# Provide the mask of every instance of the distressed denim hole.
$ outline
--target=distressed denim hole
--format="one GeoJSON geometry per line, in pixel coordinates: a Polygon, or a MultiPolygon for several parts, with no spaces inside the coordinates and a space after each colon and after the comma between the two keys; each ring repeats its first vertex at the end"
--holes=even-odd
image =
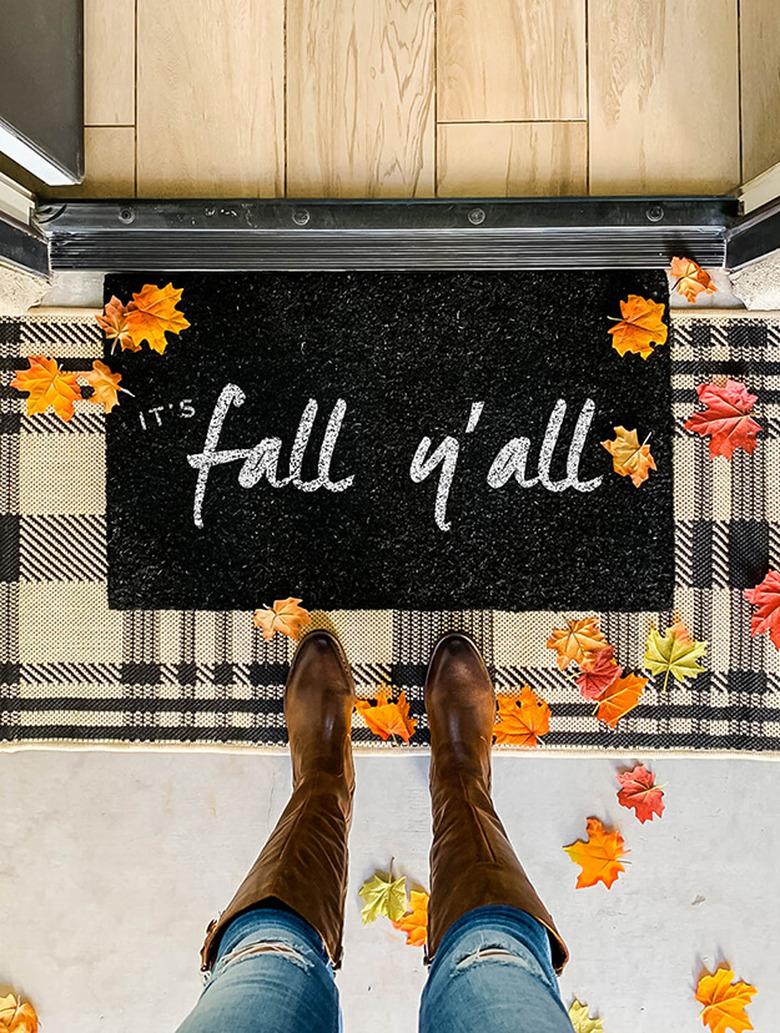
{"type": "Polygon", "coordinates": [[[275,941],[252,944],[235,950],[227,954],[221,959],[220,966],[221,970],[254,956],[265,954],[270,954],[289,961],[305,971],[311,970],[313,963],[307,959],[300,953],[286,943],[275,941]]]}
{"type": "Polygon", "coordinates": [[[454,967],[455,975],[483,962],[496,963],[503,965],[515,966],[542,980],[545,984],[549,985],[549,981],[544,972],[535,960],[531,958],[526,958],[521,954],[516,954],[505,948],[493,945],[485,945],[478,948],[473,952],[459,960],[454,967]]]}

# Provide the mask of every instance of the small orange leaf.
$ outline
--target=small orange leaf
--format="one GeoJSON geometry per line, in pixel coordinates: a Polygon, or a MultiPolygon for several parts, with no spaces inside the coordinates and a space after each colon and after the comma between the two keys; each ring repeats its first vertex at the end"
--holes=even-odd
{"type": "Polygon", "coordinates": [[[674,288],[679,295],[683,296],[690,302],[695,303],[700,293],[714,294],[717,290],[709,274],[697,263],[691,259],[674,257],[671,262],[671,276],[675,281],[674,288]]]}
{"type": "Polygon", "coordinates": [[[411,890],[410,895],[411,910],[399,920],[392,923],[395,928],[406,933],[406,944],[417,947],[424,947],[427,939],[427,928],[429,895],[425,892],[411,890]]]}
{"type": "Polygon", "coordinates": [[[61,370],[56,360],[47,358],[41,355],[29,356],[29,369],[16,371],[10,386],[29,393],[26,406],[27,415],[45,413],[50,407],[66,422],[71,420],[74,414],[74,402],[82,397],[76,374],[61,370]]]}
{"type": "Polygon", "coordinates": [[[5,996],[0,995],[0,1033],[37,1033],[38,1027],[38,1019],[35,1010],[29,1002],[22,1002],[21,998],[12,994],[5,996]]]}
{"type": "Polygon", "coordinates": [[[278,632],[292,639],[297,639],[303,625],[310,623],[311,617],[309,611],[299,605],[302,599],[290,597],[283,600],[275,600],[273,606],[255,610],[253,616],[253,622],[256,627],[262,630],[264,640],[269,641],[278,632]]]}
{"type": "Polygon", "coordinates": [[[614,657],[614,648],[610,645],[598,651],[590,662],[582,665],[581,673],[576,677],[576,683],[584,700],[596,700],[623,672],[623,667],[618,665],[614,657]]]}
{"type": "Polygon", "coordinates": [[[539,738],[549,732],[550,708],[546,701],[540,698],[526,685],[519,694],[498,696],[498,707],[497,722],[494,729],[495,742],[499,744],[509,744],[533,747],[538,745],[539,738]]]}
{"type": "Polygon", "coordinates": [[[710,1029],[711,1033],[725,1033],[728,1029],[735,1033],[743,1033],[754,1028],[745,1013],[745,1009],[758,991],[755,986],[739,981],[734,983],[735,975],[730,967],[719,967],[714,974],[704,971],[698,983],[695,999],[704,1006],[701,1015],[702,1023],[710,1029]]]}
{"type": "Polygon", "coordinates": [[[612,346],[622,356],[629,352],[639,354],[645,360],[652,354],[654,344],[665,344],[668,331],[663,321],[665,305],[640,296],[631,294],[626,301],[620,301],[622,319],[607,331],[613,336],[612,346]]]}
{"type": "Polygon", "coordinates": [[[563,848],[574,863],[580,865],[582,870],[577,880],[576,888],[587,888],[601,882],[609,889],[619,876],[625,869],[621,862],[627,853],[622,835],[616,829],[606,828],[600,820],[594,817],[588,817],[586,824],[587,840],[578,840],[563,848]]]}
{"type": "Polygon", "coordinates": [[[141,291],[133,294],[133,300],[127,307],[126,318],[127,330],[134,344],[140,347],[141,342],[146,340],[152,349],[162,354],[167,346],[166,332],[177,334],[191,326],[176,307],[184,289],[175,289],[170,282],[163,288],[150,284],[144,285],[141,291]]]}
{"type": "Polygon", "coordinates": [[[655,461],[650,451],[650,447],[647,441],[639,443],[636,428],[630,431],[620,425],[613,428],[615,435],[615,440],[606,440],[600,443],[613,457],[613,471],[622,476],[629,476],[636,487],[640,487],[649,476],[649,471],[657,469],[655,461]]]}
{"type": "Polygon", "coordinates": [[[118,392],[126,390],[119,387],[119,381],[123,378],[121,373],[113,373],[109,366],[99,360],[93,360],[93,370],[83,375],[93,389],[93,393],[87,400],[93,403],[102,405],[105,413],[110,412],[118,403],[118,392]]]}
{"type": "Polygon", "coordinates": [[[615,728],[618,720],[636,707],[649,679],[632,674],[628,674],[615,680],[604,692],[599,698],[596,713],[597,719],[606,722],[610,727],[615,728]]]}
{"type": "Polygon", "coordinates": [[[380,686],[375,696],[375,706],[367,699],[356,699],[355,708],[364,719],[369,729],[385,741],[392,737],[397,737],[407,742],[414,733],[417,721],[409,716],[409,706],[403,690],[400,691],[397,702],[391,700],[392,690],[387,686],[380,686]]]}
{"type": "Polygon", "coordinates": [[[546,643],[547,647],[557,651],[557,664],[560,670],[565,670],[571,661],[581,665],[586,665],[594,660],[595,653],[610,646],[598,626],[598,618],[594,616],[578,620],[570,620],[565,629],[554,629],[546,643]]]}
{"type": "Polygon", "coordinates": [[[135,343],[129,331],[127,323],[127,309],[118,297],[112,296],[109,302],[105,305],[103,314],[95,316],[96,320],[104,332],[105,338],[118,342],[123,350],[137,351],[141,350],[140,344],[135,343]]]}

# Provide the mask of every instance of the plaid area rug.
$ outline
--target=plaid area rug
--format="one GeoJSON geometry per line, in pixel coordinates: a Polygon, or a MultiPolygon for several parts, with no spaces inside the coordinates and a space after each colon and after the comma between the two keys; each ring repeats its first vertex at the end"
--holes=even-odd
{"type": "MultiPolygon", "coordinates": [[[[75,317],[0,319],[0,591],[0,746],[40,743],[121,744],[250,744],[273,749],[286,743],[281,694],[293,646],[285,639],[265,643],[246,612],[115,611],[108,608],[106,590],[105,465],[104,415],[86,403],[78,403],[76,417],[67,425],[53,415],[25,417],[23,401],[9,385],[20,357],[40,352],[60,358],[68,369],[88,368],[102,353],[102,337],[92,318],[75,317]]],[[[750,638],[750,609],[742,593],[780,563],[780,494],[770,475],[780,468],[780,316],[767,318],[675,315],[672,320],[676,566],[675,609],[697,639],[708,639],[707,670],[685,688],[676,684],[661,694],[651,682],[640,705],[614,731],[598,723],[570,677],[558,671],[545,643],[551,629],[579,613],[344,611],[315,614],[315,626],[333,627],[340,635],[353,665],[359,694],[368,696],[383,681],[405,690],[419,727],[409,747],[424,747],[429,737],[421,698],[425,668],[433,642],[446,629],[463,629],[475,636],[491,666],[499,692],[529,683],[552,707],[551,729],[542,748],[553,751],[726,750],[765,752],[780,750],[780,656],[765,636],[750,638]],[[684,431],[683,423],[696,406],[695,384],[726,374],[742,379],[759,399],[756,414],[764,429],[754,454],[711,461],[706,442],[684,431]]],[[[672,613],[601,614],[601,627],[628,669],[640,666],[649,621],[666,628],[672,613]]],[[[355,744],[392,749],[374,738],[356,715],[355,744]]]]}

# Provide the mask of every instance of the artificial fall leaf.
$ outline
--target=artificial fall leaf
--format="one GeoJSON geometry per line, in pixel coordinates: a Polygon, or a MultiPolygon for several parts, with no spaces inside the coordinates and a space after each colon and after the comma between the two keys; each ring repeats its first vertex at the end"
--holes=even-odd
{"type": "Polygon", "coordinates": [[[744,590],[745,598],[759,609],[751,616],[751,635],[756,636],[768,631],[772,642],[776,648],[780,650],[780,572],[770,570],[762,581],[752,589],[744,590]]]}
{"type": "Polygon", "coordinates": [[[615,439],[601,442],[602,446],[613,456],[613,471],[622,476],[629,476],[636,487],[640,487],[649,476],[649,471],[657,469],[655,461],[650,451],[650,447],[646,440],[640,444],[636,429],[628,430],[621,426],[614,427],[615,439]]]}
{"type": "Polygon", "coordinates": [[[292,639],[297,639],[303,625],[308,624],[311,620],[311,613],[299,605],[302,599],[290,597],[286,599],[274,601],[273,606],[255,610],[253,616],[253,624],[262,630],[263,637],[267,642],[278,632],[292,639]]]}
{"type": "Polygon", "coordinates": [[[576,679],[576,683],[584,699],[589,700],[597,700],[604,692],[623,672],[623,667],[617,664],[612,646],[607,646],[596,653],[594,658],[588,663],[583,665],[580,673],[576,679]]]}
{"type": "Polygon", "coordinates": [[[608,330],[613,339],[611,344],[622,357],[629,352],[639,354],[645,360],[652,354],[654,344],[663,345],[667,339],[667,327],[663,321],[665,305],[631,293],[626,301],[620,301],[622,320],[608,330]]]}
{"type": "Polygon", "coordinates": [[[714,383],[698,385],[697,390],[699,401],[706,406],[705,410],[694,413],[684,424],[685,429],[710,439],[709,448],[711,458],[722,456],[730,460],[735,450],[740,448],[750,455],[756,447],[756,435],[763,428],[750,414],[758,397],[751,394],[743,383],[728,378],[724,386],[714,383]]]}
{"type": "Polygon", "coordinates": [[[592,662],[596,653],[609,645],[599,628],[597,616],[569,621],[564,629],[554,629],[546,643],[547,647],[557,651],[557,664],[560,670],[565,670],[572,661],[582,666],[592,662]]]}
{"type": "Polygon", "coordinates": [[[575,999],[572,1003],[568,1011],[568,1015],[575,1033],[604,1033],[603,1023],[601,1019],[594,1019],[590,1017],[588,1005],[580,1002],[575,999]]]}
{"type": "Polygon", "coordinates": [[[371,923],[381,916],[386,917],[395,922],[401,919],[409,909],[409,904],[406,891],[406,877],[402,876],[396,879],[392,878],[392,867],[386,878],[383,872],[378,872],[361,886],[359,894],[366,903],[361,910],[363,924],[371,923]]]}
{"type": "Polygon", "coordinates": [[[411,890],[410,895],[410,910],[400,920],[392,922],[395,928],[407,934],[406,944],[421,948],[426,944],[427,934],[428,906],[429,896],[426,892],[411,890]]]}
{"type": "Polygon", "coordinates": [[[409,716],[409,705],[402,689],[396,703],[391,700],[392,690],[387,686],[380,686],[375,696],[375,705],[364,699],[357,699],[355,705],[357,711],[361,714],[370,730],[384,740],[397,737],[407,742],[414,733],[417,721],[409,716]]]}
{"type": "Polygon", "coordinates": [[[141,291],[133,294],[133,301],[128,304],[126,315],[127,330],[134,344],[139,347],[145,339],[152,349],[162,354],[167,346],[166,332],[177,334],[191,326],[176,307],[184,289],[175,289],[170,282],[163,288],[150,284],[144,285],[141,291]]]}
{"type": "Polygon", "coordinates": [[[694,679],[705,670],[695,661],[706,654],[707,642],[693,640],[684,625],[678,623],[666,629],[662,637],[655,626],[650,626],[646,643],[643,666],[655,676],[663,674],[664,678],[661,688],[666,690],[670,673],[681,685],[688,678],[694,679]]]}
{"type": "Polygon", "coordinates": [[[690,303],[695,303],[700,293],[713,294],[718,290],[713,283],[709,274],[697,263],[691,259],[673,257],[671,263],[671,276],[675,281],[674,288],[680,296],[684,296],[690,303]]]}
{"type": "Polygon", "coordinates": [[[599,698],[596,713],[597,719],[603,721],[614,729],[618,720],[636,707],[649,679],[629,673],[624,677],[617,678],[604,692],[599,698]]]}
{"type": "Polygon", "coordinates": [[[745,1013],[745,1009],[758,991],[755,986],[740,981],[734,982],[735,974],[730,968],[719,967],[714,974],[705,971],[700,978],[694,998],[704,1006],[701,1015],[702,1023],[710,1029],[712,1033],[725,1033],[729,1029],[735,1033],[743,1033],[754,1028],[745,1013]]]}
{"type": "Polygon", "coordinates": [[[51,407],[65,422],[70,421],[74,414],[74,402],[82,397],[76,374],[61,370],[56,360],[47,358],[41,355],[29,356],[29,369],[15,371],[15,376],[10,386],[29,393],[26,403],[27,416],[44,413],[51,407]]]}
{"type": "Polygon", "coordinates": [[[580,865],[581,869],[575,888],[586,888],[602,882],[608,890],[625,869],[621,861],[627,853],[622,835],[615,829],[605,827],[599,819],[590,816],[586,823],[587,840],[578,840],[563,848],[574,863],[580,865]]]}
{"type": "Polygon", "coordinates": [[[123,375],[119,373],[113,373],[107,365],[99,360],[93,360],[93,370],[83,375],[93,390],[92,394],[87,400],[96,404],[101,404],[105,413],[110,412],[118,403],[118,392],[127,390],[118,386],[123,375]]]}
{"type": "Polygon", "coordinates": [[[620,804],[629,809],[633,809],[638,820],[643,824],[649,820],[653,820],[654,815],[661,817],[664,811],[663,789],[655,784],[655,775],[639,763],[630,771],[618,772],[617,777],[621,787],[617,794],[617,798],[620,804]]]}
{"type": "Polygon", "coordinates": [[[24,1002],[13,994],[5,996],[0,996],[0,1033],[37,1033],[38,1027],[38,1020],[36,1012],[29,1002],[24,1002]]]}
{"type": "Polygon", "coordinates": [[[498,706],[497,723],[494,727],[494,737],[497,744],[512,744],[532,747],[538,745],[539,738],[549,732],[550,708],[546,701],[538,697],[528,686],[524,686],[519,695],[498,695],[498,706]]]}
{"type": "Polygon", "coordinates": [[[109,340],[113,340],[121,345],[122,350],[140,351],[142,347],[134,341],[129,331],[127,321],[127,310],[123,303],[113,295],[104,308],[103,314],[95,316],[96,320],[104,332],[105,337],[109,340]]]}

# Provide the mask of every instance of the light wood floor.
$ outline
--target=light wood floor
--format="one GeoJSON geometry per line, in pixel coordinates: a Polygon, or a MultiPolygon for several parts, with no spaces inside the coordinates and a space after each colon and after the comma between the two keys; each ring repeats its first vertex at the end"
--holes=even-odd
{"type": "Polygon", "coordinates": [[[277,196],[416,197],[470,195],[721,193],[780,159],[780,0],[86,0],[86,184],[71,193],[87,196],[277,196]]]}

